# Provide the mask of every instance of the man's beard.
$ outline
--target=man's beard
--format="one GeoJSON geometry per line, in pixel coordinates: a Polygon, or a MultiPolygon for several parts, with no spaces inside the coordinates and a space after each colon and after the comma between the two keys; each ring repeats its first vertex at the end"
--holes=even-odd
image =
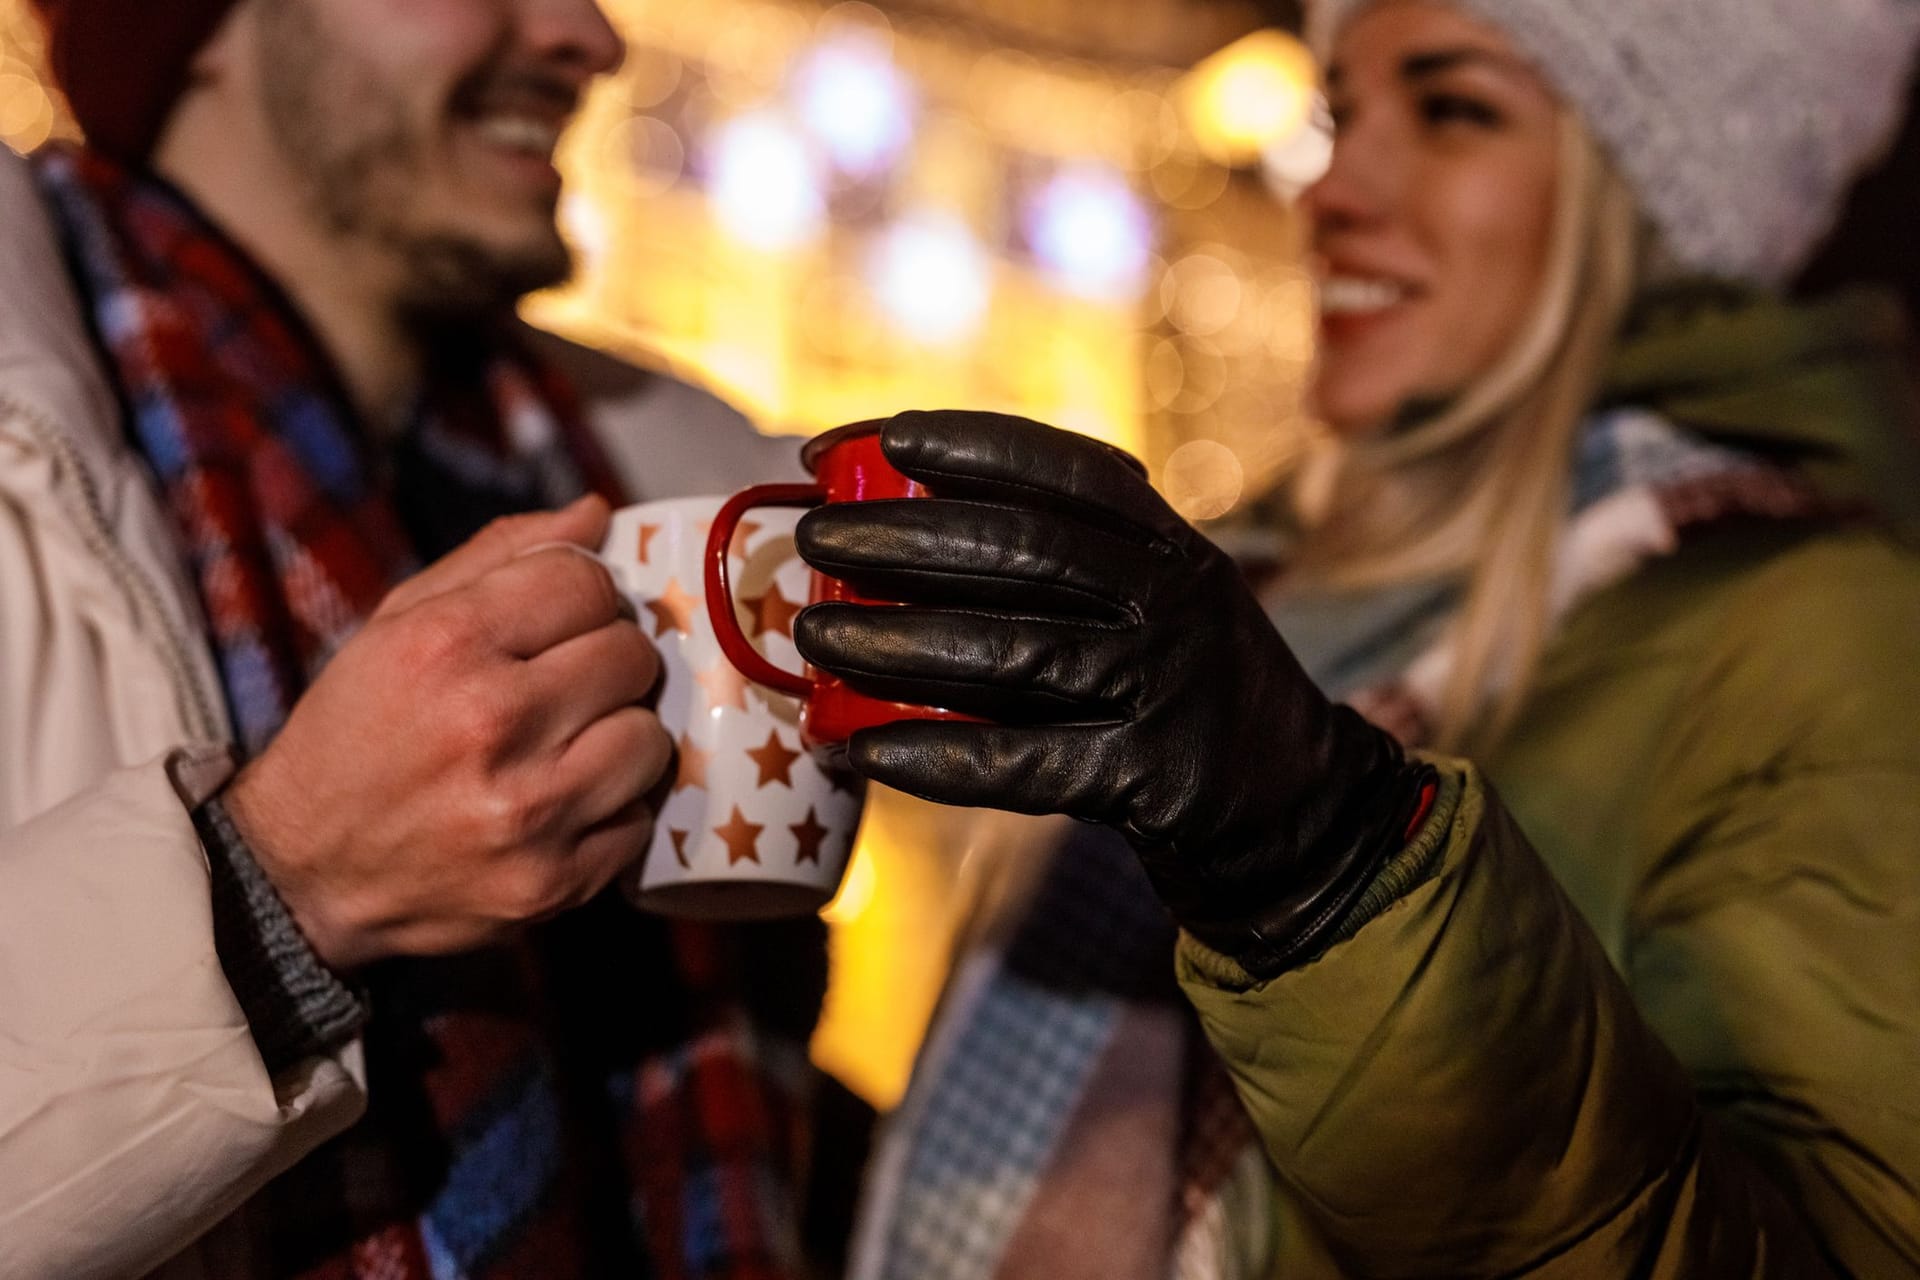
{"type": "MultiPolygon", "coordinates": [[[[480,320],[534,291],[562,283],[572,274],[572,257],[557,231],[509,249],[454,230],[420,225],[408,216],[412,195],[425,175],[425,142],[409,124],[404,104],[375,73],[329,36],[307,0],[270,0],[261,15],[261,72],[267,122],[272,139],[303,183],[309,211],[332,237],[373,247],[401,269],[397,307],[402,315],[434,325],[480,320]]],[[[501,72],[484,68],[469,78],[466,92],[501,72]]]]}

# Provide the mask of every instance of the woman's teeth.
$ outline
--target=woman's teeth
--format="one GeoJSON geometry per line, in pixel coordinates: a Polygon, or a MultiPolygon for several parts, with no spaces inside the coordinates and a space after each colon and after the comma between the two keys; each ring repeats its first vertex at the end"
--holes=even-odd
{"type": "Polygon", "coordinates": [[[477,127],[478,134],[490,144],[538,157],[551,157],[561,135],[561,129],[556,125],[527,117],[493,116],[480,121],[477,127]]]}
{"type": "Polygon", "coordinates": [[[1323,314],[1338,315],[1362,314],[1385,311],[1406,300],[1411,292],[1407,286],[1389,281],[1346,277],[1327,279],[1320,287],[1320,306],[1323,314]]]}

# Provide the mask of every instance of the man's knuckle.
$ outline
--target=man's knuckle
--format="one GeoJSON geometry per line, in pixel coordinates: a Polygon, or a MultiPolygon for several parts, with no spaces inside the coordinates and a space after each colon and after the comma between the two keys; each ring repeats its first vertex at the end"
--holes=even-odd
{"type": "Polygon", "coordinates": [[[448,697],[442,722],[453,741],[452,745],[468,760],[485,765],[501,758],[512,745],[517,717],[511,700],[494,680],[469,679],[448,697]]]}
{"type": "Polygon", "coordinates": [[[416,672],[456,669],[471,663],[484,630],[478,609],[469,601],[456,596],[435,601],[432,606],[411,612],[406,618],[407,653],[402,657],[416,672]]]}
{"type": "Polygon", "coordinates": [[[501,874],[498,887],[499,899],[505,915],[514,920],[532,920],[548,915],[565,904],[568,888],[551,862],[536,858],[528,858],[515,863],[501,874]]]}
{"type": "Polygon", "coordinates": [[[610,620],[620,613],[621,595],[612,576],[604,565],[589,556],[569,553],[565,555],[566,568],[564,572],[567,590],[592,608],[595,616],[610,620]]]}
{"type": "Polygon", "coordinates": [[[497,783],[487,790],[481,811],[489,842],[496,850],[521,850],[535,844],[551,819],[554,804],[540,789],[497,783]]]}
{"type": "Polygon", "coordinates": [[[495,518],[482,528],[475,541],[490,550],[505,552],[519,545],[527,536],[532,517],[525,515],[509,515],[495,518]]]}

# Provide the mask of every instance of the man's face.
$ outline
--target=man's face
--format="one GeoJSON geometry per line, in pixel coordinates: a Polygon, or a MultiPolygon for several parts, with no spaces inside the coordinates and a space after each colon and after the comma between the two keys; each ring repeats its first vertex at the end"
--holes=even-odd
{"type": "Polygon", "coordinates": [[[259,0],[258,80],[270,139],[305,186],[303,204],[329,235],[380,251],[400,269],[403,308],[429,316],[453,318],[498,305],[566,278],[571,261],[554,223],[561,181],[552,161],[555,144],[591,80],[619,65],[624,47],[592,0],[259,0]]]}

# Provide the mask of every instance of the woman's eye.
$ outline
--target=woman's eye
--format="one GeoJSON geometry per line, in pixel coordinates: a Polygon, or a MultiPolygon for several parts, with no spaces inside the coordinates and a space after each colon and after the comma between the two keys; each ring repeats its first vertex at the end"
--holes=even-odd
{"type": "Polygon", "coordinates": [[[1430,125],[1440,126],[1462,124],[1489,129],[1497,129],[1506,123],[1502,113],[1482,100],[1453,94],[1430,94],[1421,99],[1422,118],[1430,125]]]}
{"type": "Polygon", "coordinates": [[[1352,118],[1353,113],[1351,108],[1348,104],[1339,102],[1329,102],[1327,119],[1333,132],[1337,134],[1343,131],[1352,118]]]}

